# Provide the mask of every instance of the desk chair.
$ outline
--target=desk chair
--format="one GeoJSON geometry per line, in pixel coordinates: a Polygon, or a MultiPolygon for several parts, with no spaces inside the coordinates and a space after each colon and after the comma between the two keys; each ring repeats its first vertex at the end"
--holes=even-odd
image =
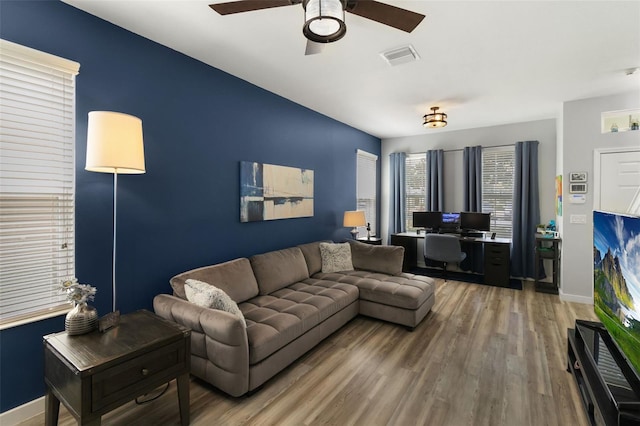
{"type": "Polygon", "coordinates": [[[424,255],[425,261],[428,259],[436,261],[443,262],[444,274],[444,279],[446,282],[447,276],[447,263],[453,262],[458,263],[462,261],[467,257],[466,253],[462,252],[460,242],[458,237],[454,235],[440,234],[426,234],[424,240],[424,255]]]}

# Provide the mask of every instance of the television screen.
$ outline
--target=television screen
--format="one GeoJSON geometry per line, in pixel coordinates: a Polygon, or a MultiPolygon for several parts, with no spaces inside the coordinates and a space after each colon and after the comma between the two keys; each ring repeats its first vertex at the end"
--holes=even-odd
{"type": "Polygon", "coordinates": [[[593,212],[594,272],[593,276],[594,292],[594,308],[596,314],[619,348],[625,355],[636,371],[640,374],[640,217],[596,211],[593,212]]]}
{"type": "Polygon", "coordinates": [[[442,221],[442,212],[413,212],[413,227],[418,228],[422,228],[437,229],[441,227],[442,221]]]}
{"type": "Polygon", "coordinates": [[[490,213],[468,212],[462,212],[460,215],[460,227],[464,230],[486,231],[490,231],[490,213]]]}

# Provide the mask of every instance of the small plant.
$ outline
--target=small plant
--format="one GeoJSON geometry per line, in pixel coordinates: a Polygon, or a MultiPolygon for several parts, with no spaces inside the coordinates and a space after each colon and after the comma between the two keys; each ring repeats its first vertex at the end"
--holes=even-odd
{"type": "Polygon", "coordinates": [[[97,290],[95,287],[84,284],[79,284],[77,278],[74,277],[61,281],[61,292],[66,293],[66,300],[76,305],[86,303],[89,301],[93,301],[97,290]]]}

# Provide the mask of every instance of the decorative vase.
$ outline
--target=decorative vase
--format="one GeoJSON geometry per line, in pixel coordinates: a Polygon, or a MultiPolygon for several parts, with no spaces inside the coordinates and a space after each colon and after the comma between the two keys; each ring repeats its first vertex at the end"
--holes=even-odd
{"type": "Polygon", "coordinates": [[[98,322],[98,315],[95,307],[89,306],[85,303],[77,303],[71,311],[68,312],[65,319],[65,329],[68,335],[78,335],[87,333],[97,328],[98,322]]]}

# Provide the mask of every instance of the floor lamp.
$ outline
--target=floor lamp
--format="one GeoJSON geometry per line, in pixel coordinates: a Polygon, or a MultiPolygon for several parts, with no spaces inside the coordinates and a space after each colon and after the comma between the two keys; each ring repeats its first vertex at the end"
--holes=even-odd
{"type": "Polygon", "coordinates": [[[113,311],[116,312],[116,232],[117,180],[118,174],[140,174],[145,173],[142,121],[136,117],[122,113],[106,111],[93,111],[88,114],[87,149],[85,170],[95,172],[112,173],[114,177],[113,190],[113,237],[112,270],[113,311]]]}

